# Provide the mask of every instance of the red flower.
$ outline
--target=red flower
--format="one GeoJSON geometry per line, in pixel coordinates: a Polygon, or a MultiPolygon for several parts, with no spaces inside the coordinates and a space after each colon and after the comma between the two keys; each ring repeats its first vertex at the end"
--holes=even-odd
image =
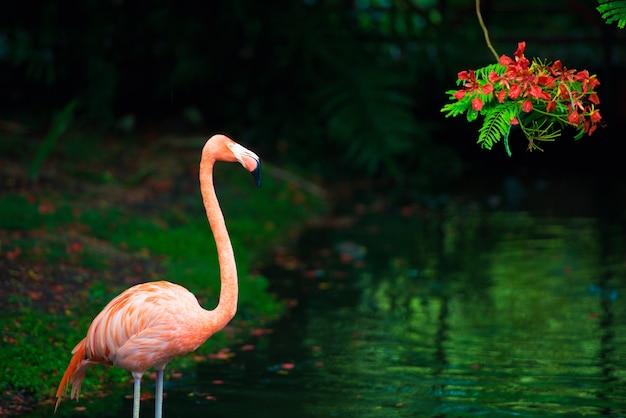
{"type": "Polygon", "coordinates": [[[584,132],[585,132],[589,135],[590,135],[596,130],[598,125],[602,119],[602,118],[599,111],[595,109],[592,109],[589,115],[589,120],[585,121],[584,128],[584,132]]]}
{"type": "Polygon", "coordinates": [[[497,99],[499,103],[504,103],[504,101],[506,97],[506,91],[503,89],[499,91],[496,94],[497,99]]]}
{"type": "Polygon", "coordinates": [[[520,85],[518,84],[516,84],[512,86],[509,91],[509,97],[512,99],[516,99],[521,95],[522,91],[522,89],[520,85]]]}
{"type": "Polygon", "coordinates": [[[524,41],[518,43],[518,48],[514,54],[515,61],[509,57],[505,55],[501,56],[499,61],[501,65],[506,66],[511,66],[515,65],[521,68],[527,68],[530,64],[529,60],[524,56],[524,52],[526,44],[524,41]]]}
{"type": "Polygon", "coordinates": [[[574,110],[569,114],[568,118],[568,122],[574,126],[578,126],[584,121],[584,117],[578,113],[574,110]]]}
{"type": "Polygon", "coordinates": [[[517,59],[524,56],[524,52],[526,44],[525,41],[520,41],[522,42],[518,42],[518,48],[514,54],[514,55],[516,58],[517,59]]]}
{"type": "Polygon", "coordinates": [[[570,83],[574,80],[574,76],[575,70],[567,70],[562,64],[560,60],[556,60],[549,69],[553,76],[560,78],[561,82],[570,83]]]}
{"type": "Polygon", "coordinates": [[[594,109],[595,110],[592,110],[589,116],[589,119],[594,123],[599,123],[602,118],[599,111],[594,109]]]}
{"type": "Polygon", "coordinates": [[[567,101],[571,100],[571,94],[565,84],[560,84],[558,88],[558,90],[556,94],[556,98],[562,98],[567,101]]]}
{"type": "MultiPolygon", "coordinates": [[[[464,81],[463,89],[456,91],[453,95],[458,101],[464,98],[467,93],[480,93],[487,95],[493,92],[493,85],[490,83],[482,84],[478,81],[474,70],[470,70],[468,71],[462,71],[458,73],[458,79],[464,81]]],[[[472,100],[472,108],[478,111],[483,108],[483,101],[479,97],[475,97],[472,100]]]]}
{"type": "Polygon", "coordinates": [[[550,100],[550,96],[549,93],[543,91],[543,89],[538,85],[531,85],[529,91],[530,95],[535,99],[550,100]]]}
{"type": "Polygon", "coordinates": [[[476,98],[472,99],[472,108],[477,111],[480,111],[483,107],[484,105],[482,101],[479,97],[474,97],[476,98]]]}
{"type": "Polygon", "coordinates": [[[553,88],[555,81],[554,77],[544,73],[537,76],[536,81],[537,85],[542,85],[547,87],[548,88],[553,88]]]}
{"type": "Polygon", "coordinates": [[[489,83],[489,84],[482,85],[480,89],[482,90],[483,94],[487,95],[493,92],[493,85],[489,83]]]}
{"type": "MultiPolygon", "coordinates": [[[[458,79],[461,80],[469,80],[470,78],[470,73],[467,72],[469,71],[462,71],[458,73],[458,79]]],[[[471,72],[475,80],[475,75],[473,70],[471,70],[471,72]]]]}
{"type": "Polygon", "coordinates": [[[505,55],[502,55],[500,58],[499,62],[502,66],[506,66],[510,65],[515,64],[515,61],[514,61],[509,57],[505,55]]]}
{"type": "Polygon", "coordinates": [[[524,41],[518,43],[518,48],[514,54],[517,65],[521,68],[525,69],[529,67],[530,65],[530,61],[524,56],[524,52],[526,44],[524,41]]]}
{"type": "Polygon", "coordinates": [[[530,100],[526,100],[522,105],[522,110],[527,113],[529,113],[533,108],[532,102],[530,100]]]}
{"type": "Polygon", "coordinates": [[[590,78],[589,73],[587,70],[583,70],[578,72],[574,75],[574,80],[576,81],[583,82],[589,79],[590,78]]]}
{"type": "Polygon", "coordinates": [[[591,90],[595,89],[595,87],[601,84],[595,75],[588,79],[589,87],[591,90]]]}
{"type": "Polygon", "coordinates": [[[575,74],[574,79],[575,81],[582,82],[582,92],[586,92],[590,90],[594,90],[596,86],[600,84],[600,83],[595,76],[589,76],[588,70],[584,70],[575,74]]]}
{"type": "Polygon", "coordinates": [[[597,129],[597,125],[592,123],[590,127],[589,122],[586,121],[584,127],[584,132],[585,132],[589,135],[590,135],[597,129]]]}

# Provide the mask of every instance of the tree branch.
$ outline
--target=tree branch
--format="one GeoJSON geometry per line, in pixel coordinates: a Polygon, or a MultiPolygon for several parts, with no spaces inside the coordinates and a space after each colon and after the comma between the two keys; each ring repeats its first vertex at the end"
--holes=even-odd
{"type": "Polygon", "coordinates": [[[488,47],[493,54],[497,61],[499,60],[499,56],[492,45],[490,40],[489,35],[487,28],[484,23],[480,9],[480,0],[476,0],[475,2],[476,6],[476,12],[479,22],[480,25],[483,31],[486,42],[488,47]]]}

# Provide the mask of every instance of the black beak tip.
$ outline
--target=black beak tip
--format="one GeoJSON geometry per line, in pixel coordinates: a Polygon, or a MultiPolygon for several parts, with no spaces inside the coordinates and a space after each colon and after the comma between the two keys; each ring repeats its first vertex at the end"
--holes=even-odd
{"type": "Polygon", "coordinates": [[[255,181],[255,183],[257,187],[261,187],[262,181],[261,169],[261,165],[260,161],[259,161],[256,168],[251,172],[252,175],[255,181]]]}

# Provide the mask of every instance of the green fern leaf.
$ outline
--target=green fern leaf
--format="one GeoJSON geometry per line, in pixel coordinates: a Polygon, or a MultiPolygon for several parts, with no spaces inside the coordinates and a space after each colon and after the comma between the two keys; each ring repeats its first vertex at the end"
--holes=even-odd
{"type": "Polygon", "coordinates": [[[467,111],[471,106],[471,100],[465,100],[465,98],[461,100],[457,100],[453,95],[457,90],[450,90],[445,93],[450,94],[450,99],[454,102],[448,103],[441,109],[441,112],[448,112],[444,117],[450,117],[450,116],[454,117],[467,111]]]}
{"type": "Polygon", "coordinates": [[[497,63],[491,64],[476,70],[475,69],[476,76],[478,80],[488,80],[489,74],[493,71],[499,75],[503,75],[507,67],[497,63]]]}
{"type": "Polygon", "coordinates": [[[620,29],[624,29],[626,26],[626,0],[599,0],[599,5],[597,9],[600,13],[602,17],[606,22],[608,24],[615,22],[617,22],[617,24],[620,29]]]}
{"type": "MultiPolygon", "coordinates": [[[[447,112],[445,116],[448,117],[454,117],[467,112],[467,120],[470,122],[476,119],[479,114],[479,112],[472,110],[472,101],[475,97],[479,97],[485,105],[488,104],[494,100],[494,95],[490,93],[488,94],[484,94],[480,91],[468,92],[458,101],[454,96],[457,90],[450,90],[445,93],[450,95],[449,99],[453,102],[443,106],[440,112],[447,112]]],[[[493,71],[500,75],[504,74],[506,67],[497,63],[495,64],[490,64],[475,71],[476,77],[482,85],[489,83],[489,74],[493,71]]],[[[465,81],[457,78],[457,85],[462,85],[465,81]]],[[[480,114],[485,113],[481,111],[480,114]]]]}
{"type": "Polygon", "coordinates": [[[428,130],[426,126],[417,122],[413,113],[414,98],[406,93],[410,78],[390,77],[387,71],[374,68],[362,68],[357,71],[351,70],[316,93],[316,99],[320,104],[320,116],[324,121],[330,138],[344,144],[345,157],[371,174],[380,168],[388,170],[394,177],[401,178],[403,174],[397,162],[398,157],[406,154],[418,142],[427,138],[428,130]]]}
{"type": "Polygon", "coordinates": [[[508,140],[508,136],[510,131],[511,120],[516,117],[520,110],[518,105],[515,103],[503,103],[493,108],[490,112],[486,114],[483,124],[479,130],[479,137],[477,142],[482,147],[490,150],[496,142],[502,139],[508,140]]]}

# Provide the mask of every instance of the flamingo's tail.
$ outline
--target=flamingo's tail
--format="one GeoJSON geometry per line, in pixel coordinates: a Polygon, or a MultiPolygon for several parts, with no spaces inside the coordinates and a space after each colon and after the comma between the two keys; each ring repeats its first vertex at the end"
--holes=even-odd
{"type": "Polygon", "coordinates": [[[94,363],[86,359],[85,340],[82,340],[72,351],[73,356],[62,378],[56,394],[57,400],[55,408],[55,414],[62,398],[65,394],[70,384],[72,384],[71,399],[78,398],[80,391],[81,384],[89,367],[94,363]]]}

